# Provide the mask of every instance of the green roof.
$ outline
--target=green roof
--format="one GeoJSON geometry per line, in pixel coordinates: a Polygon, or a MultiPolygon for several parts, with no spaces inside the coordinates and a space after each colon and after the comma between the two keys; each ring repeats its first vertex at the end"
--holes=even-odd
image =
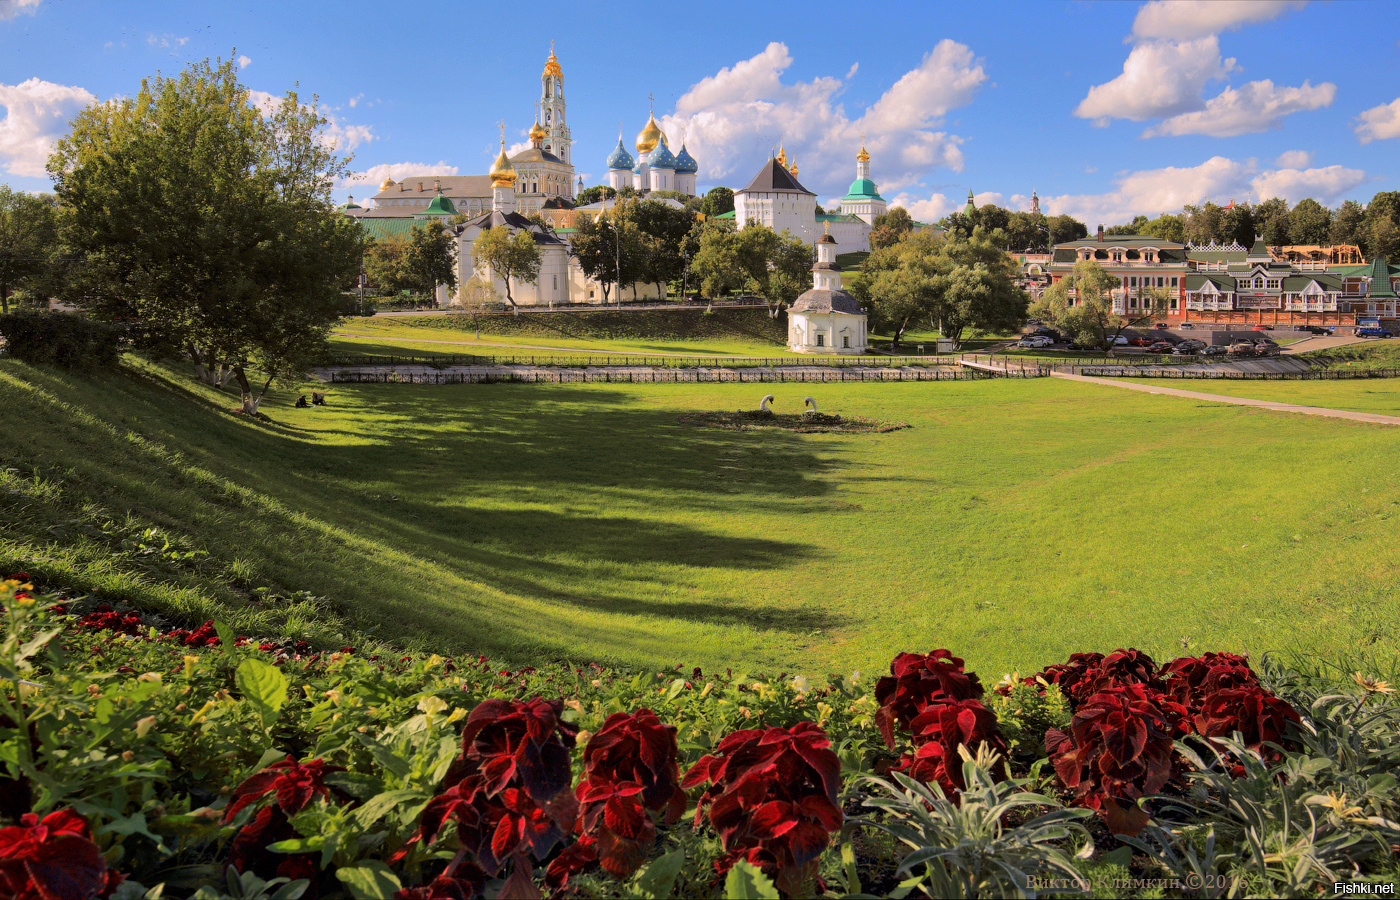
{"type": "Polygon", "coordinates": [[[1168,248],[1185,248],[1185,244],[1150,235],[1132,234],[1105,234],[1101,243],[1096,234],[1079,240],[1056,243],[1055,248],[1071,248],[1088,246],[1098,248],[1122,247],[1126,248],[1143,247],[1168,248]]]}
{"type": "Polygon", "coordinates": [[[1368,295],[1372,297],[1393,298],[1397,296],[1392,286],[1390,267],[1385,256],[1377,256],[1371,265],[1369,274],[1372,279],[1368,295]]]}
{"type": "Polygon", "coordinates": [[[846,195],[842,200],[860,200],[867,199],[885,201],[880,195],[874,182],[869,179],[857,179],[852,182],[846,195]]]}
{"type": "Polygon", "coordinates": [[[865,222],[860,217],[853,214],[829,213],[816,214],[815,219],[817,223],[843,223],[852,224],[865,222]]]}
{"type": "Polygon", "coordinates": [[[421,226],[421,221],[410,218],[358,218],[354,220],[359,222],[369,236],[379,241],[400,240],[405,240],[409,238],[415,225],[421,226]]]}
{"type": "Polygon", "coordinates": [[[734,219],[736,216],[734,209],[723,213],[714,215],[710,218],[719,219],[734,219]]]}
{"type": "Polygon", "coordinates": [[[455,215],[457,212],[451,200],[439,192],[433,199],[424,211],[425,215],[455,215]]]}

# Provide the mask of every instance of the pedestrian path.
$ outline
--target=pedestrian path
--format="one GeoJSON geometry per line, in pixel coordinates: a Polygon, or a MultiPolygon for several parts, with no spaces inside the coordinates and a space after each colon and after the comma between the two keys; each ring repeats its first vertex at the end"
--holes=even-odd
{"type": "Polygon", "coordinates": [[[1192,399],[1328,417],[1347,419],[1378,424],[1400,425],[1400,416],[1395,416],[1308,406],[1183,390],[1116,379],[1077,375],[1055,372],[1053,377],[1069,380],[1192,399]]]}

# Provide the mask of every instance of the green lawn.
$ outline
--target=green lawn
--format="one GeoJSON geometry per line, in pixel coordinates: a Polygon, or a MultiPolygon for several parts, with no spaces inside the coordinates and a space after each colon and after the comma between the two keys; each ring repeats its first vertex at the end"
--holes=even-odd
{"type": "Polygon", "coordinates": [[[1289,380],[1267,381],[1212,379],[1131,379],[1134,384],[1148,384],[1197,392],[1327,408],[1400,416],[1400,379],[1372,379],[1313,381],[1289,380]]]}
{"type": "Polygon", "coordinates": [[[248,627],[283,628],[329,640],[374,634],[416,646],[524,661],[560,658],[810,673],[882,670],[896,652],[949,647],[985,676],[1062,661],[1071,652],[1135,645],[1168,659],[1182,648],[1243,651],[1400,649],[1393,479],[1394,429],[1195,402],[1055,380],[859,385],[623,385],[335,386],[327,408],[292,409],[293,390],[266,401],[267,424],[226,413],[235,400],[145,365],[132,377],[76,378],[0,361],[0,421],[10,435],[0,468],[0,564],[192,617],[217,612],[248,627]],[[810,393],[823,411],[907,421],[913,428],[881,435],[811,435],[695,429],[675,423],[682,412],[755,406],[771,388],[779,411],[797,411],[810,393]],[[205,562],[164,565],[66,528],[57,540],[50,526],[73,522],[164,527],[181,546],[209,552],[205,562]],[[257,586],[326,597],[326,603],[247,599],[257,586]]]}

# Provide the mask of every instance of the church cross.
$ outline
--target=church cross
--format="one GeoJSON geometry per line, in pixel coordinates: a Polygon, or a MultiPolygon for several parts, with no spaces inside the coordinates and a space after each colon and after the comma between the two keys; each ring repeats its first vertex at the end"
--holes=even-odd
{"type": "Polygon", "coordinates": [[[501,134],[501,143],[504,147],[504,142],[505,130],[506,126],[503,118],[498,124],[501,134]]]}

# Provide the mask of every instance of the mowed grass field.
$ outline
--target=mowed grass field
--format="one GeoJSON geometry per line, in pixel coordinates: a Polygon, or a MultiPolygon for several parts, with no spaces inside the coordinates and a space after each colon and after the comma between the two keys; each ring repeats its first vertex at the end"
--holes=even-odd
{"type": "Polygon", "coordinates": [[[1324,380],[1313,381],[1268,381],[1213,379],[1133,379],[1131,383],[1152,385],[1196,392],[1385,415],[1400,416],[1400,381],[1393,379],[1324,380]]]}
{"type": "Polygon", "coordinates": [[[266,424],[227,413],[235,400],[144,364],[131,376],[72,377],[0,361],[0,420],[8,433],[0,490],[0,564],[100,588],[174,612],[224,608],[231,619],[323,633],[337,628],[449,653],[475,652],[519,664],[549,659],[799,673],[882,671],[896,652],[949,647],[987,678],[1062,661],[1072,652],[1136,646],[1167,657],[1191,650],[1395,653],[1400,648],[1395,461],[1400,432],[1390,427],[1276,413],[1048,379],[877,385],[595,385],[335,386],[327,408],[292,409],[295,390],[265,402],[266,424]],[[94,543],[54,538],[49,525],[104,516],[161,526],[223,567],[227,589],[193,576],[172,588],[94,543]],[[875,436],[737,432],[678,425],[684,412],[755,407],[771,391],[777,412],[798,412],[809,393],[823,412],[907,421],[912,428],[875,436]],[[247,602],[247,587],[308,591],[329,601],[321,622],[247,602]]]}

